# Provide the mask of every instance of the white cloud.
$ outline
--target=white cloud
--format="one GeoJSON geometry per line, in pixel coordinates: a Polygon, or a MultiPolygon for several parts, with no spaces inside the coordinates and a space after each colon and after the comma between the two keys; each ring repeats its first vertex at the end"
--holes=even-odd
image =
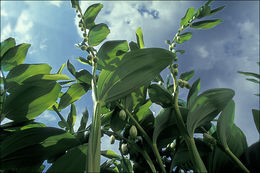
{"type": "Polygon", "coordinates": [[[52,112],[51,114],[51,111],[46,111],[42,114],[41,115],[39,118],[44,122],[51,122],[54,121],[52,122],[57,121],[56,114],[55,116],[52,112]]]}
{"type": "Polygon", "coordinates": [[[197,49],[197,50],[199,57],[203,58],[207,58],[209,55],[209,53],[204,46],[199,46],[197,49]]]}
{"type": "Polygon", "coordinates": [[[12,29],[11,30],[11,26],[9,22],[2,30],[1,28],[1,41],[2,41],[10,37],[12,29]]]}
{"type": "Polygon", "coordinates": [[[1,17],[7,17],[8,15],[8,13],[4,10],[1,9],[1,17]]]}
{"type": "Polygon", "coordinates": [[[50,1],[49,3],[58,7],[60,7],[62,2],[63,1],[50,1]]]}
{"type": "Polygon", "coordinates": [[[25,10],[24,12],[23,10],[17,21],[16,27],[15,28],[15,32],[23,34],[30,32],[29,31],[33,26],[33,22],[30,20],[30,16],[29,12],[25,10]]]}

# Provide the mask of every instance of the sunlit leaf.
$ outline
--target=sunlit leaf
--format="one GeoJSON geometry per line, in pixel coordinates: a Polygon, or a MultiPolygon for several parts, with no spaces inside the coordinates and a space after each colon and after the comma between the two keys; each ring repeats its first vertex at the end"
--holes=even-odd
{"type": "Polygon", "coordinates": [[[103,70],[101,71],[97,85],[99,86],[97,91],[98,95],[98,99],[103,101],[110,102],[116,100],[125,96],[129,94],[145,84],[149,83],[157,75],[166,67],[171,63],[174,57],[172,53],[166,50],[158,48],[149,48],[145,49],[141,49],[129,52],[125,54],[117,68],[113,71],[103,70]]]}
{"type": "Polygon", "coordinates": [[[9,37],[9,38],[5,40],[2,42],[1,43],[1,47],[0,51],[1,49],[0,53],[1,52],[0,56],[0,60],[2,57],[8,50],[16,45],[15,39],[11,37],[9,37]]]}
{"type": "Polygon", "coordinates": [[[191,28],[200,29],[208,29],[214,27],[223,21],[220,19],[214,19],[212,20],[206,20],[192,23],[191,26],[191,28]]]}
{"type": "Polygon", "coordinates": [[[91,85],[92,76],[91,73],[86,70],[82,69],[84,70],[81,70],[75,73],[75,76],[78,81],[79,79],[79,82],[84,83],[91,85]]]}
{"type": "Polygon", "coordinates": [[[193,137],[194,132],[196,128],[204,124],[205,123],[209,122],[216,117],[218,113],[224,109],[228,102],[232,99],[234,95],[234,91],[230,89],[224,88],[221,88],[217,89],[211,89],[204,92],[198,96],[189,110],[188,116],[187,119],[187,129],[190,136],[193,137]]]}
{"type": "Polygon", "coordinates": [[[72,103],[71,106],[69,114],[67,118],[67,122],[70,128],[71,133],[73,133],[74,132],[73,127],[76,121],[76,116],[77,116],[75,104],[72,103]]]}
{"type": "Polygon", "coordinates": [[[1,59],[1,65],[4,71],[8,71],[15,67],[16,66],[23,63],[24,61],[29,48],[31,45],[26,43],[22,43],[22,44],[16,46],[9,49],[8,50],[3,56],[1,59]]]}
{"type": "Polygon", "coordinates": [[[136,114],[138,122],[139,121],[141,121],[146,118],[146,116],[150,115],[151,114],[152,114],[151,110],[149,108],[152,104],[152,103],[149,99],[146,103],[139,107],[139,109],[136,114]]]}
{"type": "Polygon", "coordinates": [[[191,71],[183,73],[180,75],[180,79],[187,81],[191,79],[193,76],[195,72],[194,71],[194,70],[191,71]]]}
{"type": "Polygon", "coordinates": [[[136,31],[136,36],[137,44],[140,49],[143,49],[144,48],[143,33],[141,27],[138,27],[136,31]]]}
{"type": "Polygon", "coordinates": [[[198,9],[196,13],[196,18],[198,18],[199,19],[210,15],[211,11],[211,10],[210,6],[206,5],[203,6],[199,8],[198,9]]]}
{"type": "Polygon", "coordinates": [[[179,40],[176,41],[176,43],[181,44],[185,42],[186,41],[190,40],[192,37],[192,33],[191,32],[187,32],[179,35],[179,40]]]}
{"type": "Polygon", "coordinates": [[[60,100],[59,107],[57,108],[62,109],[63,109],[67,107],[67,106],[81,98],[88,90],[90,86],[91,85],[79,83],[74,83],[76,84],[72,84],[66,92],[66,93],[63,94],[60,100]]]}
{"type": "Polygon", "coordinates": [[[95,25],[95,23],[94,22],[98,14],[103,7],[103,4],[97,3],[98,4],[94,4],[88,7],[84,14],[84,21],[86,25],[86,28],[89,29],[95,25]]]}
{"type": "Polygon", "coordinates": [[[103,23],[99,24],[98,24],[92,27],[89,32],[88,39],[88,44],[91,46],[95,46],[99,45],[102,41],[106,39],[107,35],[111,32],[110,31],[107,25],[103,23]]]}
{"type": "Polygon", "coordinates": [[[121,158],[121,156],[117,155],[114,151],[110,150],[103,150],[105,151],[101,151],[101,155],[107,158],[111,159],[115,159],[120,160],[121,158]]]}
{"type": "Polygon", "coordinates": [[[188,10],[187,10],[185,15],[181,20],[180,26],[183,26],[188,25],[189,21],[191,20],[195,13],[195,9],[193,8],[188,8],[188,10]]]}
{"type": "Polygon", "coordinates": [[[57,74],[61,74],[63,70],[66,65],[65,63],[63,64],[62,64],[60,68],[57,73],[57,74]]]}
{"type": "Polygon", "coordinates": [[[74,66],[69,62],[69,59],[67,62],[67,68],[72,75],[75,76],[76,75],[76,71],[74,66]]]}

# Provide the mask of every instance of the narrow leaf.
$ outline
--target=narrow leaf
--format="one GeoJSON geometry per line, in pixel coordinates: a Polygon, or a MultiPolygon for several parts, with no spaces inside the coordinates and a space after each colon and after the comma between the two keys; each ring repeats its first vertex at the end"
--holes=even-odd
{"type": "Polygon", "coordinates": [[[105,151],[101,151],[101,155],[107,158],[112,159],[117,159],[118,160],[122,159],[121,156],[117,155],[114,151],[110,150],[103,150],[105,151]]]}
{"type": "Polygon", "coordinates": [[[254,119],[255,125],[260,135],[260,111],[255,109],[252,109],[252,111],[254,119]]]}
{"type": "Polygon", "coordinates": [[[208,29],[214,27],[223,21],[220,19],[214,19],[212,20],[208,20],[196,22],[191,24],[191,28],[200,29],[208,29]]]}
{"type": "Polygon", "coordinates": [[[200,91],[201,85],[201,83],[200,78],[196,80],[193,84],[190,90],[189,91],[187,99],[188,108],[190,109],[191,107],[194,103],[199,91],[200,91]]]}
{"type": "Polygon", "coordinates": [[[85,130],[88,120],[89,116],[88,110],[86,109],[85,109],[82,114],[82,119],[81,117],[80,125],[77,131],[80,132],[78,131],[85,130]]]}
{"type": "Polygon", "coordinates": [[[62,65],[58,71],[57,74],[61,74],[63,70],[66,65],[65,63],[63,64],[62,65]]]}
{"type": "Polygon", "coordinates": [[[219,11],[220,11],[226,6],[224,5],[220,7],[212,10],[211,11],[209,16],[213,15],[219,11]]]}
{"type": "Polygon", "coordinates": [[[70,132],[73,133],[74,132],[73,127],[75,123],[77,114],[76,113],[76,108],[74,104],[72,102],[69,114],[67,118],[67,122],[70,128],[70,132]]]}
{"type": "Polygon", "coordinates": [[[76,75],[76,71],[74,66],[69,62],[69,59],[67,62],[67,68],[72,75],[75,76],[76,75]]]}
{"type": "Polygon", "coordinates": [[[237,72],[246,76],[254,77],[260,79],[260,74],[258,74],[250,72],[245,72],[239,71],[237,72]]]}
{"type": "Polygon", "coordinates": [[[136,31],[136,35],[137,43],[139,48],[142,49],[144,48],[143,33],[141,27],[138,27],[136,31]]]}
{"type": "Polygon", "coordinates": [[[247,78],[246,80],[253,82],[257,84],[259,84],[260,82],[260,81],[256,80],[257,79],[247,78]]]}
{"type": "Polygon", "coordinates": [[[103,4],[97,3],[98,4],[94,4],[88,7],[84,14],[84,21],[86,25],[86,28],[89,29],[96,24],[94,22],[98,14],[103,7],[103,4]]]}
{"type": "Polygon", "coordinates": [[[183,73],[180,75],[180,79],[187,81],[191,79],[193,76],[195,72],[194,71],[194,70],[191,71],[183,73]]]}
{"type": "Polygon", "coordinates": [[[189,21],[189,19],[190,21],[195,13],[195,9],[193,8],[188,8],[188,10],[187,10],[185,15],[181,20],[180,26],[184,26],[188,25],[189,21]]]}

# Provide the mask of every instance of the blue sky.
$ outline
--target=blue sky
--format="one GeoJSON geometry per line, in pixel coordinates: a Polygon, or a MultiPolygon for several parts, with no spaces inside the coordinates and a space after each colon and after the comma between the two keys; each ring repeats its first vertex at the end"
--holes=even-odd
{"type": "MultiPolygon", "coordinates": [[[[251,110],[253,108],[259,108],[259,98],[253,95],[259,91],[258,85],[245,80],[245,77],[237,73],[238,70],[245,71],[250,71],[258,73],[259,69],[256,63],[259,59],[259,1],[221,1],[212,3],[213,7],[226,6],[223,11],[209,18],[221,18],[224,22],[212,29],[206,30],[201,30],[189,29],[193,34],[192,39],[177,48],[186,50],[185,54],[179,57],[180,72],[195,70],[195,75],[191,83],[200,77],[202,82],[201,92],[211,88],[221,88],[226,87],[235,90],[236,94],[234,98],[236,105],[235,123],[241,128],[246,135],[249,144],[251,144],[259,139],[257,131],[254,125],[251,110]]],[[[1,42],[9,37],[15,37],[18,44],[24,42],[32,44],[27,57],[25,63],[49,63],[53,68],[53,72],[57,71],[59,67],[69,59],[75,66],[77,70],[84,68],[90,69],[86,66],[79,63],[75,58],[81,56],[86,56],[83,52],[73,45],[82,41],[81,34],[77,27],[78,20],[76,14],[69,1],[1,1],[1,42]]],[[[145,46],[148,47],[159,47],[168,49],[164,41],[168,39],[171,40],[179,28],[179,21],[184,15],[187,8],[191,7],[198,8],[204,3],[200,1],[147,1],[141,2],[130,1],[126,2],[122,1],[103,1],[104,6],[101,12],[97,18],[95,23],[107,23],[111,32],[106,40],[120,40],[135,41],[135,31],[139,26],[143,29],[145,46]]],[[[78,118],[76,124],[78,126],[82,111],[86,108],[92,113],[91,93],[89,93],[77,102],[77,106],[78,118]]],[[[44,121],[46,125],[56,126],[58,119],[54,112],[47,111],[37,118],[38,121],[44,121]]],[[[80,3],[84,11],[92,2],[84,1],[80,3]]],[[[110,146],[107,139],[103,139],[103,148],[109,148],[110,146]]],[[[155,112],[159,112],[160,107],[154,105],[150,108],[155,112]]],[[[180,97],[186,98],[187,91],[182,91],[180,97]]],[[[61,112],[67,117],[68,108],[61,112]]],[[[165,78],[167,70],[161,73],[165,78]]],[[[70,75],[66,71],[65,74],[70,75]]]]}

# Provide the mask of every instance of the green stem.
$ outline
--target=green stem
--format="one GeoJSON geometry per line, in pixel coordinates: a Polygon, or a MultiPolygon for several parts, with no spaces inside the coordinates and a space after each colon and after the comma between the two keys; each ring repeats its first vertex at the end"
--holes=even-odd
{"type": "Polygon", "coordinates": [[[57,109],[55,105],[52,106],[53,109],[57,114],[61,120],[62,121],[65,123],[67,123],[67,122],[60,113],[58,109],[57,109]]]}
{"type": "MultiPolygon", "coordinates": [[[[191,159],[194,165],[194,167],[198,169],[198,170],[195,171],[203,172],[207,172],[206,168],[200,156],[196,146],[195,143],[194,138],[189,136],[182,117],[178,104],[178,100],[179,88],[177,85],[176,91],[174,95],[174,105],[177,116],[176,115],[177,125],[178,127],[181,133],[181,134],[184,138],[189,151],[190,155],[192,159],[191,159]]],[[[175,80],[177,79],[174,76],[175,80]]]]}
{"type": "Polygon", "coordinates": [[[225,152],[230,156],[235,163],[237,163],[237,164],[244,172],[249,173],[250,172],[238,158],[231,152],[229,148],[225,148],[225,152]]]}
{"type": "Polygon", "coordinates": [[[135,124],[136,126],[140,131],[143,135],[143,136],[152,149],[159,165],[163,173],[166,173],[166,171],[163,165],[163,163],[161,159],[161,157],[158,150],[156,143],[154,145],[153,143],[148,135],[138,122],[139,121],[136,121],[132,114],[126,109],[127,114],[128,114],[131,119],[135,124]]]}

